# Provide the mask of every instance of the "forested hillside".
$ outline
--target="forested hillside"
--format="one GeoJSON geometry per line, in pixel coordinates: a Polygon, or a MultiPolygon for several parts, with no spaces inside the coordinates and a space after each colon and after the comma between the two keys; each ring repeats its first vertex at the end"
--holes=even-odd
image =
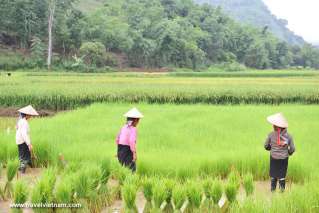
{"type": "Polygon", "coordinates": [[[159,68],[164,67],[186,67],[195,69],[208,67],[217,64],[225,66],[232,65],[239,68],[243,65],[257,69],[276,68],[284,68],[292,66],[298,66],[319,68],[319,51],[310,45],[298,46],[293,46],[277,38],[267,30],[247,26],[235,21],[218,8],[208,5],[197,5],[191,0],[95,0],[90,3],[97,8],[89,8],[90,1],[56,0],[0,0],[2,5],[0,9],[0,41],[5,47],[9,47],[24,53],[15,60],[11,57],[0,57],[0,68],[35,67],[45,66],[47,54],[48,32],[48,17],[53,7],[53,27],[52,31],[53,49],[53,66],[58,66],[59,68],[76,70],[102,68],[106,66],[118,66],[143,67],[159,68]],[[9,63],[16,60],[14,65],[9,63]]]}
{"type": "Polygon", "coordinates": [[[303,45],[304,41],[301,37],[296,35],[291,31],[287,27],[288,21],[283,19],[279,19],[271,13],[271,12],[263,2],[262,0],[196,0],[194,1],[201,4],[206,3],[216,6],[221,6],[224,11],[231,16],[240,22],[250,24],[254,26],[262,28],[266,27],[279,38],[291,44],[303,45]]]}

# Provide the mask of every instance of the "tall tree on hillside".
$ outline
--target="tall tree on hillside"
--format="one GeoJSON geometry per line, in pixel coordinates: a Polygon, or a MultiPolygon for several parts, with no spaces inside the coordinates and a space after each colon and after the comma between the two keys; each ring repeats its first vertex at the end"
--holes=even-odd
{"type": "Polygon", "coordinates": [[[49,0],[49,5],[48,11],[49,9],[48,22],[48,50],[47,65],[49,71],[51,69],[52,53],[52,32],[54,17],[55,9],[56,5],[56,1],[54,0],[49,0]]]}

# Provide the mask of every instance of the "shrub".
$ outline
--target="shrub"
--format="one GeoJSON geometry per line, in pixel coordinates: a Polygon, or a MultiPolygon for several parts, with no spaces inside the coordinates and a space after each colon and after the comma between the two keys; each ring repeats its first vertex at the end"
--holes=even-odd
{"type": "Polygon", "coordinates": [[[202,188],[197,182],[193,181],[189,182],[188,181],[187,188],[187,195],[190,206],[191,209],[194,210],[199,209],[201,205],[202,197],[202,193],[201,188],[202,188]]]}
{"type": "MultiPolygon", "coordinates": [[[[26,183],[20,180],[19,180],[15,183],[13,197],[14,203],[19,204],[23,204],[27,201],[28,195],[28,189],[26,183]]],[[[17,212],[22,212],[19,208],[17,212]]]]}
{"type": "Polygon", "coordinates": [[[232,202],[236,201],[237,191],[238,190],[236,184],[232,182],[231,182],[227,183],[227,184],[225,188],[225,192],[227,199],[230,203],[234,203],[232,202]]]}
{"type": "Polygon", "coordinates": [[[122,195],[125,205],[126,211],[133,212],[137,212],[136,204],[135,203],[136,198],[137,188],[134,184],[130,183],[125,183],[122,188],[122,195]]]}
{"type": "Polygon", "coordinates": [[[175,208],[175,210],[180,210],[184,203],[187,198],[187,194],[185,189],[182,185],[178,184],[174,186],[172,193],[172,198],[175,208]]]}
{"type": "Polygon", "coordinates": [[[254,185],[253,176],[252,174],[248,174],[244,176],[243,183],[244,188],[247,196],[251,195],[252,194],[254,190],[254,185]]]}
{"type": "Polygon", "coordinates": [[[12,185],[12,181],[16,174],[19,166],[19,164],[18,160],[9,160],[7,164],[7,181],[4,189],[4,193],[7,198],[11,198],[12,196],[12,192],[13,190],[12,185]]]}
{"type": "Polygon", "coordinates": [[[84,42],[80,48],[80,52],[84,60],[87,64],[92,65],[99,67],[105,66],[104,65],[104,59],[106,52],[105,46],[102,43],[98,42],[84,42]]]}

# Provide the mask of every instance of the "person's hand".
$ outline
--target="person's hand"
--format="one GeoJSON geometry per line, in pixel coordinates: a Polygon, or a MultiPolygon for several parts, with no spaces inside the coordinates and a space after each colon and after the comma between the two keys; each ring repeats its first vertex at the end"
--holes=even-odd
{"type": "Polygon", "coordinates": [[[33,147],[32,148],[32,144],[29,144],[28,147],[30,152],[31,152],[33,147]]]}

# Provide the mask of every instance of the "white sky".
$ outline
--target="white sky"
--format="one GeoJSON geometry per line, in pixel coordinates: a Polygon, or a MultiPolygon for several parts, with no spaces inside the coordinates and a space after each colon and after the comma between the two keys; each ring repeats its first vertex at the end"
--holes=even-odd
{"type": "Polygon", "coordinates": [[[263,0],[269,8],[273,14],[280,18],[288,20],[288,28],[290,29],[298,35],[302,36],[306,41],[314,43],[319,43],[319,0],[263,0]]]}

